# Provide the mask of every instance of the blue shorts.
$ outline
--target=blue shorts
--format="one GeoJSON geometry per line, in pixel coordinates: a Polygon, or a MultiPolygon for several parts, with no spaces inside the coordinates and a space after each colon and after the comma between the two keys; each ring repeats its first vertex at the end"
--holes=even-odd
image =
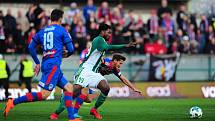
{"type": "Polygon", "coordinates": [[[50,63],[46,64],[42,64],[42,68],[41,69],[42,73],[42,77],[41,80],[40,80],[38,85],[42,88],[46,90],[52,91],[56,86],[56,85],[61,88],[63,89],[64,87],[68,82],[64,77],[62,72],[60,68],[60,66],[52,64],[53,63],[50,63]]]}

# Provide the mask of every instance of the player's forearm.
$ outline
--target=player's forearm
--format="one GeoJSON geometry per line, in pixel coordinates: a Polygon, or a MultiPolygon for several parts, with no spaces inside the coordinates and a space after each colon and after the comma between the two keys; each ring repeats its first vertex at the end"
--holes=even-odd
{"type": "Polygon", "coordinates": [[[36,64],[40,64],[40,62],[37,56],[36,48],[37,44],[33,41],[29,44],[28,48],[29,52],[33,59],[36,64]]]}
{"type": "Polygon", "coordinates": [[[126,47],[126,45],[124,44],[120,45],[108,45],[106,46],[106,50],[116,50],[121,49],[126,47]]]}
{"type": "Polygon", "coordinates": [[[74,48],[72,42],[69,43],[68,44],[67,42],[66,47],[68,51],[68,56],[72,55],[74,51],[74,48]]]}
{"type": "Polygon", "coordinates": [[[120,79],[126,86],[127,86],[133,90],[135,89],[135,88],[131,82],[126,78],[122,75],[121,74],[120,79]]]}

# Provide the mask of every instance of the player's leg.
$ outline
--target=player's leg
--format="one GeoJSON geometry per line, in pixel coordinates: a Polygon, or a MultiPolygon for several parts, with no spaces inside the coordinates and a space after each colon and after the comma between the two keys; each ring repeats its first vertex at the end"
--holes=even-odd
{"type": "Polygon", "coordinates": [[[95,118],[100,119],[102,119],[102,116],[98,113],[97,109],[104,103],[106,99],[110,89],[110,87],[106,80],[101,80],[97,86],[97,87],[101,92],[98,98],[97,99],[97,100],[94,107],[90,110],[90,114],[95,116],[95,118]]]}
{"type": "Polygon", "coordinates": [[[77,96],[75,105],[74,106],[74,115],[76,118],[80,118],[82,117],[78,115],[78,112],[85,99],[87,94],[88,94],[88,91],[85,91],[89,89],[87,88],[83,88],[83,90],[81,85],[79,85],[75,84],[74,87],[74,94],[77,96]]]}
{"type": "Polygon", "coordinates": [[[26,93],[26,95],[13,99],[8,99],[7,104],[6,102],[6,106],[4,110],[4,116],[7,117],[10,110],[16,105],[23,103],[31,102],[40,101],[44,100],[50,95],[51,91],[48,91],[43,89],[41,92],[36,92],[26,93]]]}
{"type": "Polygon", "coordinates": [[[89,87],[87,90],[83,90],[88,92],[84,101],[84,103],[88,104],[92,102],[93,98],[92,99],[92,94],[95,92],[91,89],[89,87]]]}
{"type": "Polygon", "coordinates": [[[72,104],[74,103],[72,103],[73,99],[73,85],[70,83],[62,76],[62,77],[58,84],[59,87],[63,87],[64,91],[64,103],[67,110],[69,121],[80,121],[80,119],[75,119],[74,114],[74,109],[72,104]]]}
{"type": "Polygon", "coordinates": [[[63,112],[66,108],[64,102],[64,94],[62,94],[60,99],[60,103],[58,107],[55,111],[55,112],[50,115],[50,119],[54,119],[52,120],[57,119],[58,119],[59,114],[63,112]]]}
{"type": "Polygon", "coordinates": [[[13,99],[9,99],[6,104],[6,106],[4,112],[4,116],[7,117],[10,110],[16,105],[23,103],[30,102],[41,101],[46,99],[51,93],[51,92],[55,87],[57,83],[59,76],[60,72],[58,66],[50,66],[48,69],[47,67],[45,71],[43,67],[42,68],[42,77],[38,85],[42,88],[42,91],[40,92],[33,92],[25,93],[27,94],[18,98],[13,99]]]}

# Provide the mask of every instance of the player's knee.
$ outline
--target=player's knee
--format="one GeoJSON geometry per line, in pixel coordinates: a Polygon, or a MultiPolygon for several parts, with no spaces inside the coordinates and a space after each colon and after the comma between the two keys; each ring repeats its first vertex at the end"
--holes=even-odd
{"type": "Polygon", "coordinates": [[[64,90],[72,93],[73,91],[73,85],[69,83],[65,85],[64,90]]]}
{"type": "Polygon", "coordinates": [[[102,92],[104,94],[107,96],[110,90],[110,87],[108,86],[104,86],[102,92]]]}

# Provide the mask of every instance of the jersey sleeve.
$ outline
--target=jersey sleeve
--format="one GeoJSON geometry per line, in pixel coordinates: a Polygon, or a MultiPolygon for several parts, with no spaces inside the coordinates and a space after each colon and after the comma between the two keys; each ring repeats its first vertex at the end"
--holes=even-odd
{"type": "Polygon", "coordinates": [[[97,47],[98,50],[101,51],[107,50],[105,51],[110,50],[116,50],[121,49],[127,46],[123,44],[121,45],[110,45],[106,43],[108,42],[104,42],[106,41],[102,38],[98,38],[97,43],[98,46],[97,47]]]}
{"type": "Polygon", "coordinates": [[[72,55],[74,51],[74,47],[72,41],[72,39],[69,33],[64,29],[63,30],[63,42],[66,47],[68,51],[68,56],[72,55]]]}
{"type": "Polygon", "coordinates": [[[119,78],[120,78],[121,74],[121,71],[118,69],[114,68],[113,70],[113,74],[119,78]]]}
{"type": "Polygon", "coordinates": [[[32,38],[32,42],[33,40],[36,44],[40,44],[39,36],[40,32],[36,33],[32,38]]]}
{"type": "Polygon", "coordinates": [[[38,44],[39,43],[37,43],[33,40],[32,40],[28,47],[29,52],[33,59],[36,64],[39,64],[40,62],[37,56],[36,47],[38,44]]]}
{"type": "Polygon", "coordinates": [[[63,43],[66,44],[71,42],[72,44],[72,39],[69,33],[64,29],[62,30],[63,34],[63,43]]]}

